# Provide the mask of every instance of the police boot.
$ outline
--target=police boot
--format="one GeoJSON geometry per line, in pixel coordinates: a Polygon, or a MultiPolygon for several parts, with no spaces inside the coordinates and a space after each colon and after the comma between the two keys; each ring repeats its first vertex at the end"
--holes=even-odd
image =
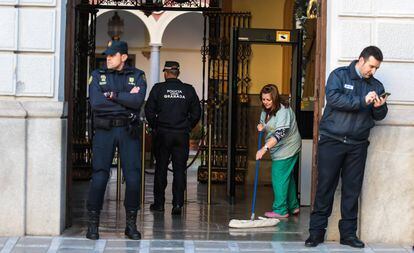
{"type": "Polygon", "coordinates": [[[99,224],[99,215],[100,215],[99,211],[88,211],[89,220],[88,221],[88,228],[86,236],[86,238],[93,240],[98,240],[99,238],[99,230],[98,232],[99,224]]]}
{"type": "Polygon", "coordinates": [[[139,231],[137,229],[136,225],[137,211],[126,211],[126,222],[125,235],[130,239],[135,240],[139,240],[141,239],[141,235],[139,231]]]}

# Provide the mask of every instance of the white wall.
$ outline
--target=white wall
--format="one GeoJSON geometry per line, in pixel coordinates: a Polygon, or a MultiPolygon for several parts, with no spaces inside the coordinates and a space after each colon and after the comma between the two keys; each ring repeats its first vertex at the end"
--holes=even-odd
{"type": "MultiPolygon", "coordinates": [[[[204,24],[202,13],[187,13],[176,18],[168,25],[164,33],[162,42],[163,46],[161,49],[161,57],[160,64],[162,70],[165,61],[169,60],[178,61],[180,65],[181,74],[179,78],[184,82],[191,84],[194,86],[200,99],[202,98],[202,57],[201,52],[204,24]]],[[[163,80],[163,74],[161,71],[160,76],[160,80],[163,80]]],[[[206,93],[204,97],[208,97],[206,93]]]]}
{"type": "MultiPolygon", "coordinates": [[[[384,84],[386,90],[392,93],[388,102],[389,112],[386,119],[378,123],[371,133],[369,151],[360,206],[360,224],[359,233],[362,239],[371,242],[413,243],[414,234],[414,171],[412,167],[414,163],[414,149],[412,143],[412,138],[414,123],[414,91],[412,84],[412,75],[414,71],[414,51],[412,50],[414,34],[414,0],[342,0],[340,1],[328,1],[327,58],[327,75],[338,66],[348,65],[350,61],[357,58],[364,47],[371,45],[376,45],[382,49],[384,56],[384,61],[375,76],[384,84]]],[[[338,186],[333,214],[330,220],[328,238],[338,240],[337,221],[340,217],[339,208],[340,189],[338,186]]]]}
{"type": "Polygon", "coordinates": [[[6,96],[41,97],[47,97],[57,100],[58,94],[60,71],[59,67],[61,56],[61,33],[65,31],[60,29],[62,8],[61,1],[51,0],[25,0],[19,1],[17,0],[5,1],[0,1],[0,73],[0,97],[6,96]]]}
{"type": "Polygon", "coordinates": [[[61,118],[63,114],[63,83],[65,32],[65,3],[57,0],[0,0],[0,125],[8,132],[0,139],[0,159],[5,161],[5,165],[0,167],[0,184],[2,188],[2,193],[0,197],[0,235],[20,235],[31,234],[58,235],[64,228],[65,205],[66,145],[66,121],[61,118]],[[47,146],[46,150],[38,147],[47,146]]]}
{"type": "MultiPolygon", "coordinates": [[[[151,51],[150,43],[161,44],[160,55],[159,80],[163,81],[164,79],[162,71],[165,61],[170,60],[179,61],[181,68],[180,80],[192,84],[195,88],[201,100],[202,97],[202,61],[201,50],[203,34],[203,17],[201,13],[196,12],[176,13],[171,17],[170,13],[166,12],[162,14],[160,19],[156,20],[151,17],[142,19],[136,15],[140,12],[134,11],[118,11],[119,16],[124,19],[125,31],[121,39],[126,41],[129,46],[129,53],[135,55],[136,59],[136,67],[146,72],[149,89],[153,86],[150,77],[152,70],[150,66],[150,60],[143,56],[144,54],[151,51]],[[154,33],[165,28],[161,34],[162,41],[158,41],[158,37],[154,33]],[[153,34],[150,36],[149,31],[153,34]]],[[[113,15],[114,11],[108,11],[98,16],[97,21],[97,33],[96,42],[97,48],[96,52],[99,53],[103,51],[109,39],[107,32],[107,23],[109,18],[113,15]]]]}
{"type": "MultiPolygon", "coordinates": [[[[143,47],[148,46],[149,40],[150,40],[147,28],[141,19],[132,13],[127,11],[117,10],[118,14],[124,21],[124,32],[121,39],[128,42],[128,46],[132,48],[137,47],[143,47]]],[[[99,15],[96,21],[96,47],[106,47],[108,42],[110,38],[107,33],[108,27],[107,23],[110,18],[114,15],[114,11],[110,11],[99,15]]]]}

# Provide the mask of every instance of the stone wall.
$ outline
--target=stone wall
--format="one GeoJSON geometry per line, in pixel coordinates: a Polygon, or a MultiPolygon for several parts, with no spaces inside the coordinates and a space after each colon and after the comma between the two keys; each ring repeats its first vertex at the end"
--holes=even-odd
{"type": "MultiPolygon", "coordinates": [[[[352,60],[357,58],[364,47],[371,45],[376,45],[382,49],[384,56],[384,61],[376,74],[377,78],[383,82],[386,90],[392,93],[388,102],[389,112],[386,119],[378,123],[371,133],[364,183],[360,201],[359,232],[361,239],[367,242],[405,243],[412,244],[414,239],[414,171],[412,167],[414,163],[414,147],[412,143],[412,138],[414,131],[414,118],[412,113],[414,109],[414,91],[412,87],[412,73],[414,73],[414,53],[409,42],[414,36],[414,2],[410,0],[395,1],[379,0],[345,0],[343,1],[328,1],[327,60],[327,75],[338,66],[347,65],[352,60]]],[[[340,197],[340,185],[336,193],[334,207],[328,229],[328,240],[339,240],[337,222],[340,217],[339,201],[340,197]]]]}
{"type": "Polygon", "coordinates": [[[65,2],[56,0],[0,0],[0,128],[3,132],[0,136],[0,158],[2,162],[0,169],[0,236],[33,235],[59,235],[64,227],[66,177],[66,121],[64,117],[63,88],[64,48],[65,22],[65,2]]]}
{"type": "Polygon", "coordinates": [[[0,192],[0,235],[14,236],[19,235],[58,235],[63,231],[65,214],[66,164],[66,138],[67,134],[66,127],[66,119],[62,118],[63,112],[63,103],[57,102],[34,102],[0,101],[0,127],[5,130],[0,137],[0,151],[2,163],[0,170],[0,184],[3,188],[0,192]]]}

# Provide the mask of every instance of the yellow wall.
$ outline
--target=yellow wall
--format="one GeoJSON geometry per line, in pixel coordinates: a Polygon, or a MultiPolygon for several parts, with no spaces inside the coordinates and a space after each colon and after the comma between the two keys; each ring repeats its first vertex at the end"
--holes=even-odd
{"type": "MultiPolygon", "coordinates": [[[[283,50],[281,46],[272,45],[252,45],[252,55],[250,67],[251,86],[249,90],[249,94],[258,94],[260,90],[265,84],[272,83],[277,84],[280,90],[286,90],[287,86],[282,88],[283,78],[283,50]]],[[[285,0],[233,0],[232,5],[233,11],[249,11],[252,15],[251,28],[275,28],[284,29],[284,8],[285,0]]]]}

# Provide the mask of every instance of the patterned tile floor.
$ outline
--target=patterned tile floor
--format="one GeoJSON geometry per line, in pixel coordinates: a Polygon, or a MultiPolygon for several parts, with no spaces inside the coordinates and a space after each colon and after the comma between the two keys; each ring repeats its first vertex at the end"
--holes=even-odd
{"type": "MultiPolygon", "coordinates": [[[[115,195],[116,181],[113,173],[109,184],[101,217],[101,224],[100,228],[101,240],[93,241],[85,239],[86,212],[85,207],[88,182],[75,182],[73,188],[73,197],[72,224],[60,237],[37,237],[33,236],[19,237],[0,237],[0,253],[45,253],[63,252],[68,253],[100,252],[123,253],[141,252],[150,253],[161,252],[172,253],[181,252],[190,253],[240,252],[246,253],[253,252],[358,252],[413,252],[412,245],[399,245],[369,244],[363,249],[356,249],[333,242],[328,242],[315,248],[305,248],[303,242],[307,236],[307,230],[309,214],[309,207],[302,207],[300,215],[284,219],[275,227],[238,230],[228,228],[228,223],[231,218],[244,219],[249,219],[250,215],[251,193],[251,186],[238,186],[235,205],[228,204],[225,185],[213,185],[212,192],[212,203],[209,208],[206,203],[207,193],[207,186],[196,182],[196,173],[197,163],[188,172],[188,183],[187,202],[182,217],[171,217],[171,180],[166,192],[166,213],[153,213],[149,211],[149,204],[153,201],[152,190],[152,176],[148,175],[146,182],[146,202],[139,215],[137,225],[143,236],[141,241],[126,240],[123,234],[125,216],[122,204],[117,203],[115,195]]],[[[256,210],[256,216],[262,215],[271,206],[272,198],[272,191],[271,186],[259,186],[256,210]]]]}

